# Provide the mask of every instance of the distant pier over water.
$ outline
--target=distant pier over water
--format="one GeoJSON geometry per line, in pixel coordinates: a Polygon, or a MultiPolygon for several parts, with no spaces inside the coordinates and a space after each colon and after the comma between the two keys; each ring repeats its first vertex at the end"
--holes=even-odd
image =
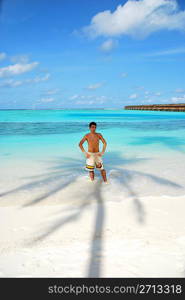
{"type": "Polygon", "coordinates": [[[124,107],[124,109],[129,110],[144,110],[161,111],[174,111],[185,112],[185,103],[180,103],[182,104],[160,104],[144,105],[129,105],[124,107]]]}

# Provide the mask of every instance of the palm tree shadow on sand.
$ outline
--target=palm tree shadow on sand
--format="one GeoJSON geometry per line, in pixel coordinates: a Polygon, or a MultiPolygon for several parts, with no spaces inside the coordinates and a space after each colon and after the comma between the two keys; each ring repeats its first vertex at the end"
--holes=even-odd
{"type": "MultiPolygon", "coordinates": [[[[29,244],[38,243],[40,242],[68,223],[77,221],[82,215],[86,209],[92,202],[96,202],[96,211],[93,235],[91,240],[89,260],[87,271],[87,277],[101,277],[103,259],[102,255],[103,251],[103,237],[105,214],[105,201],[102,194],[102,183],[99,181],[93,183],[95,188],[88,190],[84,197],[80,190],[80,197],[75,197],[80,200],[75,211],[69,208],[69,216],[61,218],[60,215],[53,224],[44,229],[43,233],[36,236],[29,244]]],[[[85,172],[82,167],[85,161],[66,157],[57,159],[52,162],[52,166],[48,168],[48,172],[44,173],[45,174],[30,177],[32,181],[15,189],[10,190],[0,195],[5,197],[5,196],[12,193],[20,192],[23,190],[27,190],[31,191],[37,188],[41,185],[45,187],[52,186],[49,190],[40,195],[35,197],[30,201],[21,207],[25,207],[39,204],[41,202],[67,187],[73,182],[77,181],[85,172]]],[[[164,178],[147,173],[134,170],[129,170],[122,167],[128,164],[135,164],[140,162],[144,163],[149,158],[136,158],[126,159],[122,157],[121,153],[117,152],[113,152],[111,153],[106,153],[104,159],[104,164],[111,180],[115,178],[122,188],[127,190],[128,193],[132,199],[136,210],[138,223],[144,224],[146,219],[146,213],[137,193],[133,189],[131,184],[132,178],[136,175],[140,177],[150,178],[154,183],[161,185],[167,185],[177,189],[182,188],[179,184],[164,178]]],[[[84,190],[86,187],[87,183],[84,179],[84,190]]]]}

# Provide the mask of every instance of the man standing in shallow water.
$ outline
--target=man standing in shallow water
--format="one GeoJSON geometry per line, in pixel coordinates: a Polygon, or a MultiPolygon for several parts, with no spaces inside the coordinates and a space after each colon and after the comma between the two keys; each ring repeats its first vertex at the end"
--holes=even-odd
{"type": "Polygon", "coordinates": [[[93,182],[94,178],[94,169],[95,167],[102,172],[101,173],[104,182],[107,182],[106,173],[106,172],[103,165],[102,155],[104,154],[106,147],[107,144],[101,133],[96,133],[96,129],[97,125],[94,121],[89,124],[90,133],[86,134],[82,139],[79,144],[80,149],[85,153],[86,159],[86,170],[89,171],[90,178],[93,182]],[[87,153],[83,147],[83,144],[86,140],[88,143],[88,151],[87,153]],[[99,152],[99,141],[101,140],[103,144],[103,148],[101,152],[99,152]]]}

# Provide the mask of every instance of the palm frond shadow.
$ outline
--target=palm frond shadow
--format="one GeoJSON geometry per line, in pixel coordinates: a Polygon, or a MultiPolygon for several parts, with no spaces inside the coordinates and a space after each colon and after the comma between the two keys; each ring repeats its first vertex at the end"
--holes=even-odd
{"type": "MultiPolygon", "coordinates": [[[[62,218],[59,216],[53,224],[49,226],[44,226],[43,232],[36,236],[30,243],[36,243],[40,242],[61,228],[69,223],[78,221],[87,208],[92,202],[96,202],[96,211],[94,231],[91,240],[89,261],[86,272],[88,277],[100,277],[103,263],[103,231],[105,215],[105,200],[102,194],[102,187],[101,182],[96,181],[93,189],[90,189],[83,197],[83,193],[80,193],[80,197],[76,197],[78,203],[76,210],[71,209],[68,216],[62,218]]],[[[143,162],[148,159],[142,158],[124,159],[118,151],[113,153],[106,153],[104,161],[107,166],[107,170],[110,175],[110,180],[114,178],[119,182],[122,187],[127,190],[133,201],[137,214],[137,219],[140,224],[144,224],[146,217],[146,213],[142,204],[137,194],[132,187],[131,181],[134,176],[144,177],[149,178],[156,183],[162,185],[169,185],[176,188],[182,188],[179,184],[164,178],[147,173],[134,170],[128,170],[122,167],[125,165],[143,162]]],[[[28,188],[33,189],[34,185],[38,186],[40,182],[47,185],[57,181],[57,186],[54,187],[48,192],[26,204],[23,206],[34,205],[57,192],[62,190],[62,189],[70,184],[72,179],[70,175],[73,171],[73,181],[78,179],[85,171],[81,168],[85,161],[80,161],[76,159],[67,158],[63,159],[59,158],[52,162],[52,166],[47,169],[50,170],[42,175],[32,176],[33,182],[28,184],[28,188]]],[[[86,187],[86,182],[84,182],[84,190],[86,187]]],[[[19,188],[19,190],[26,187],[24,186],[19,188]]]]}

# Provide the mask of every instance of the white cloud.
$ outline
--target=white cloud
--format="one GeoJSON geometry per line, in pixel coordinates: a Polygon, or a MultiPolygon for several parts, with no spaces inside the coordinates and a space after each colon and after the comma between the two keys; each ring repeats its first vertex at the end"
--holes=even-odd
{"type": "Polygon", "coordinates": [[[53,89],[45,91],[45,93],[43,94],[48,95],[53,95],[58,93],[59,89],[53,89]]]}
{"type": "Polygon", "coordinates": [[[50,73],[45,74],[43,77],[36,76],[35,78],[30,79],[26,79],[25,82],[32,83],[36,83],[46,81],[50,78],[50,75],[51,77],[50,73]]]}
{"type": "Polygon", "coordinates": [[[79,96],[80,95],[76,94],[74,95],[69,98],[70,100],[74,100],[78,98],[79,96]]]}
{"type": "Polygon", "coordinates": [[[19,63],[12,65],[10,65],[6,67],[0,68],[0,77],[5,77],[15,75],[17,75],[30,71],[35,68],[38,64],[38,62],[35,62],[31,63],[27,63],[25,64],[19,63]]]}
{"type": "Polygon", "coordinates": [[[22,54],[18,55],[15,55],[11,57],[10,56],[10,60],[14,63],[19,63],[23,64],[28,63],[29,59],[29,56],[26,54],[22,54]]]}
{"type": "Polygon", "coordinates": [[[175,92],[180,93],[185,93],[185,89],[179,88],[175,90],[175,92]]]}
{"type": "Polygon", "coordinates": [[[91,100],[86,101],[78,100],[78,102],[77,100],[75,104],[89,104],[87,105],[91,104],[90,105],[95,103],[95,101],[91,100]]]}
{"type": "Polygon", "coordinates": [[[144,90],[146,88],[143,86],[134,86],[134,89],[140,90],[144,90]]]}
{"type": "Polygon", "coordinates": [[[135,38],[144,38],[148,36],[154,32],[161,30],[174,30],[185,31],[185,11],[181,10],[180,9],[176,0],[131,0],[133,1],[128,1],[124,4],[117,7],[115,11],[112,12],[109,10],[104,11],[97,14],[92,18],[90,25],[84,28],[84,32],[89,36],[94,38],[99,36],[112,37],[124,35],[129,35],[135,38]]]}
{"type": "Polygon", "coordinates": [[[156,52],[145,54],[145,56],[161,56],[172,55],[185,53],[185,47],[179,47],[181,48],[168,49],[156,52]]]}
{"type": "Polygon", "coordinates": [[[52,102],[56,100],[52,97],[48,97],[46,98],[41,98],[41,100],[39,101],[44,102],[52,102]]]}
{"type": "Polygon", "coordinates": [[[87,87],[86,88],[86,89],[91,90],[95,90],[101,87],[102,87],[103,83],[95,83],[97,84],[92,84],[87,87]]]}
{"type": "Polygon", "coordinates": [[[90,95],[80,95],[76,94],[69,98],[71,100],[85,101],[91,99],[91,100],[95,98],[94,96],[90,95]]]}
{"type": "Polygon", "coordinates": [[[0,84],[1,87],[15,87],[30,83],[37,83],[45,81],[49,79],[50,75],[49,73],[45,75],[46,76],[40,77],[38,76],[34,78],[22,80],[15,80],[13,79],[5,80],[2,82],[0,84]]]}
{"type": "Polygon", "coordinates": [[[23,82],[22,80],[18,80],[8,79],[10,80],[6,80],[1,83],[0,84],[1,87],[15,87],[20,86],[24,83],[23,82]]]}
{"type": "Polygon", "coordinates": [[[6,53],[2,52],[1,54],[0,52],[0,61],[3,60],[7,57],[6,53]]]}
{"type": "Polygon", "coordinates": [[[110,100],[105,96],[97,96],[96,98],[96,102],[99,102],[100,104],[104,103],[108,100],[110,100]]]}
{"type": "MultiPolygon", "coordinates": [[[[147,98],[141,101],[140,104],[145,104],[154,102],[153,99],[152,99],[147,96],[147,98]]],[[[145,95],[145,97],[146,97],[146,96],[145,95]]]]}
{"type": "Polygon", "coordinates": [[[122,74],[121,72],[121,77],[125,78],[126,77],[129,75],[125,72],[123,72],[122,74]]]}
{"type": "Polygon", "coordinates": [[[144,90],[146,89],[142,86],[138,87],[136,87],[137,89],[142,90],[143,90],[144,94],[144,98],[146,99],[150,97],[152,95],[157,96],[161,96],[161,92],[151,92],[147,90],[144,90]]]}
{"type": "Polygon", "coordinates": [[[100,49],[101,51],[105,52],[109,52],[115,48],[117,47],[118,43],[118,42],[112,39],[109,39],[107,40],[101,44],[100,49]]]}
{"type": "Polygon", "coordinates": [[[98,104],[102,104],[109,100],[110,98],[107,97],[102,95],[102,96],[85,95],[80,95],[76,94],[69,98],[71,100],[75,100],[75,104],[95,104],[93,103],[98,104]]]}
{"type": "Polygon", "coordinates": [[[171,101],[175,103],[185,102],[185,95],[184,95],[180,97],[173,97],[172,96],[171,101]]]}
{"type": "Polygon", "coordinates": [[[136,94],[132,94],[128,97],[131,99],[135,99],[139,96],[136,94]]]}

